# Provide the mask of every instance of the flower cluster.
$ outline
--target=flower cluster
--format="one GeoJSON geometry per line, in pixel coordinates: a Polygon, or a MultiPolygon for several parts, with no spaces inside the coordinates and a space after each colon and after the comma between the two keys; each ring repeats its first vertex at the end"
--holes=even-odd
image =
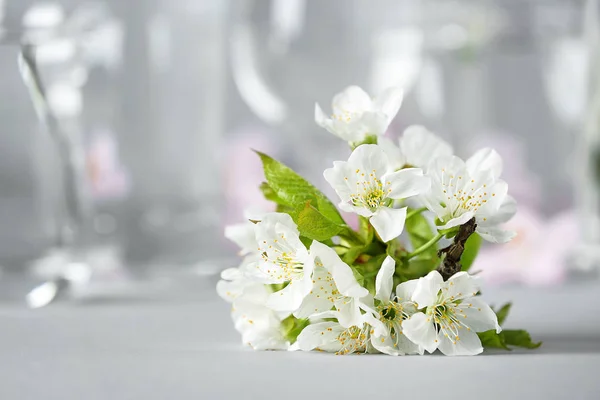
{"type": "Polygon", "coordinates": [[[265,197],[276,204],[276,212],[247,215],[247,222],[227,228],[224,235],[239,245],[244,258],[240,266],[223,271],[217,290],[221,297],[232,304],[232,319],[244,342],[258,350],[317,350],[339,354],[362,353],[382,353],[390,355],[422,354],[439,350],[446,355],[473,355],[481,353],[485,347],[506,348],[510,345],[531,348],[538,347],[524,330],[501,330],[509,305],[495,311],[480,299],[478,279],[467,272],[482,242],[502,243],[511,240],[514,234],[501,228],[516,212],[516,203],[507,193],[507,184],[501,179],[502,161],[493,149],[482,149],[465,161],[455,155],[451,146],[421,126],[408,127],[398,144],[383,136],[402,103],[402,91],[392,87],[374,100],[360,88],[353,86],[334,97],[332,117],[327,117],[318,104],[315,110],[316,123],[347,142],[353,150],[347,161],[336,161],[323,175],[339,197],[338,208],[321,192],[285,165],[260,152],[266,180],[260,185],[265,197]],[[343,219],[338,210],[358,214],[359,230],[352,229],[343,219]],[[451,244],[438,249],[442,238],[451,244]]]}

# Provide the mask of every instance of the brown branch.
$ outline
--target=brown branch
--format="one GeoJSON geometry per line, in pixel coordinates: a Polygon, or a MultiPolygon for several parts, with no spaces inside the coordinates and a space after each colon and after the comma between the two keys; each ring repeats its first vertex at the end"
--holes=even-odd
{"type": "Polygon", "coordinates": [[[449,246],[438,251],[438,256],[443,258],[442,263],[438,269],[438,271],[442,276],[445,281],[456,273],[461,271],[462,267],[460,263],[460,260],[465,249],[465,244],[469,237],[474,233],[477,226],[475,218],[472,219],[460,226],[458,233],[454,238],[454,242],[449,246]]]}

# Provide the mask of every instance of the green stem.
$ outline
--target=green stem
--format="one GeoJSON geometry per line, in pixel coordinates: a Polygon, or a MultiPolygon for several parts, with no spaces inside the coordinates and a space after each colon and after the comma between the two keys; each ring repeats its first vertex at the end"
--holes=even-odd
{"type": "Polygon", "coordinates": [[[416,215],[428,210],[426,207],[422,207],[422,208],[415,209],[407,213],[406,219],[408,219],[416,215]]]}
{"type": "Polygon", "coordinates": [[[405,259],[409,260],[415,257],[429,249],[430,247],[434,245],[444,236],[443,233],[438,232],[436,236],[435,236],[426,243],[412,252],[407,255],[405,259]]]}

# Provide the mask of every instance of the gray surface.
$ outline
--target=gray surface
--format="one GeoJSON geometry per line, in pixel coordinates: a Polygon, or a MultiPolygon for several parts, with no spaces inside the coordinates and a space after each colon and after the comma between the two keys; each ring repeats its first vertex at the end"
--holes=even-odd
{"type": "Polygon", "coordinates": [[[537,351],[515,351],[511,353],[489,353],[481,356],[454,358],[439,356],[412,357],[362,356],[342,357],[316,353],[255,352],[242,348],[228,316],[228,305],[217,299],[212,288],[213,282],[198,284],[197,301],[180,295],[175,298],[152,301],[100,301],[83,304],[59,304],[32,312],[15,303],[0,305],[0,399],[145,399],[215,399],[320,398],[397,397],[430,398],[441,396],[445,399],[463,398],[599,399],[600,335],[600,305],[597,284],[566,288],[525,291],[521,289],[486,291],[489,300],[513,298],[516,305],[508,325],[526,327],[546,344],[537,351]]]}

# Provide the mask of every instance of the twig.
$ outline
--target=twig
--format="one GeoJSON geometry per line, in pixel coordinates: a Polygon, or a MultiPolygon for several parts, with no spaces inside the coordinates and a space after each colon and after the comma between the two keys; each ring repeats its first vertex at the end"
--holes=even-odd
{"type": "Polygon", "coordinates": [[[462,269],[460,262],[461,257],[465,249],[465,244],[468,239],[475,231],[477,226],[475,218],[473,218],[461,226],[452,244],[445,248],[439,250],[438,254],[439,258],[443,256],[443,261],[438,270],[438,271],[443,277],[445,281],[462,269]]]}

